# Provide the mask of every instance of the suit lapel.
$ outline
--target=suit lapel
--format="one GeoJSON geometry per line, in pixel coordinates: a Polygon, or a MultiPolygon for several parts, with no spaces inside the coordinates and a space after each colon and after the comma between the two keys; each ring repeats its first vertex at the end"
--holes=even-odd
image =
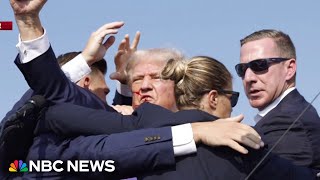
{"type": "Polygon", "coordinates": [[[301,107],[305,101],[304,99],[297,90],[298,89],[295,89],[282,99],[282,101],[273,109],[267,114],[254,126],[256,130],[260,133],[262,133],[265,131],[263,127],[266,126],[274,126],[274,124],[278,124],[280,122],[274,122],[273,120],[274,118],[272,117],[286,115],[288,108],[292,108],[292,105],[295,105],[294,108],[295,111],[299,111],[301,108],[301,107]]]}

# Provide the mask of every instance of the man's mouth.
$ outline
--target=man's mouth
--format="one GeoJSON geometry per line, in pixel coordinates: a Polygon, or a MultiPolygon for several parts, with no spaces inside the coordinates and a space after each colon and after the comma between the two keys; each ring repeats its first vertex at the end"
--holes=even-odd
{"type": "Polygon", "coordinates": [[[142,95],[140,99],[140,102],[148,102],[152,100],[151,96],[147,95],[142,95]]]}
{"type": "Polygon", "coordinates": [[[259,94],[261,91],[262,90],[254,89],[250,89],[249,94],[250,97],[255,97],[259,96],[259,94]]]}

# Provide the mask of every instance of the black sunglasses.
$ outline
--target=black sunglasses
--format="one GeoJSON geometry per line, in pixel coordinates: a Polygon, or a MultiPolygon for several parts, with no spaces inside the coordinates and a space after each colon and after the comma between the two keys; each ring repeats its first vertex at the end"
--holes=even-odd
{"type": "Polygon", "coordinates": [[[271,63],[277,63],[291,59],[289,58],[266,58],[264,59],[260,59],[254,60],[248,63],[241,63],[236,65],[235,67],[236,73],[237,71],[238,76],[243,78],[247,69],[249,68],[253,71],[256,72],[260,72],[264,71],[268,69],[271,63]]]}
{"type": "Polygon", "coordinates": [[[238,101],[239,95],[240,93],[239,92],[224,90],[218,90],[218,92],[225,94],[229,94],[233,95],[231,97],[231,106],[234,107],[235,107],[238,101]]]}

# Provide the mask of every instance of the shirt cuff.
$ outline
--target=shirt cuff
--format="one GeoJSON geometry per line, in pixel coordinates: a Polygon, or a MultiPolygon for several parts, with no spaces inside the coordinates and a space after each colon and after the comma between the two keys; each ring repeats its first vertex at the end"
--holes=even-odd
{"type": "Polygon", "coordinates": [[[89,74],[91,72],[91,68],[88,65],[81,53],[74,58],[65,64],[61,67],[62,70],[69,80],[75,83],[77,82],[85,76],[89,74]]]}
{"type": "Polygon", "coordinates": [[[197,151],[195,142],[193,138],[193,134],[191,124],[189,123],[190,124],[186,124],[174,126],[170,129],[172,129],[172,137],[174,153],[175,156],[180,156],[194,153],[197,151]]]}
{"type": "Polygon", "coordinates": [[[129,86],[125,84],[122,84],[118,81],[116,81],[116,88],[118,93],[124,96],[128,97],[132,97],[132,92],[129,86]]]}
{"type": "Polygon", "coordinates": [[[20,34],[19,35],[19,41],[16,47],[18,49],[19,53],[20,62],[23,63],[27,63],[34,59],[43,54],[49,49],[50,45],[48,36],[46,35],[46,31],[44,28],[44,34],[41,36],[35,39],[26,41],[21,41],[20,34]]]}

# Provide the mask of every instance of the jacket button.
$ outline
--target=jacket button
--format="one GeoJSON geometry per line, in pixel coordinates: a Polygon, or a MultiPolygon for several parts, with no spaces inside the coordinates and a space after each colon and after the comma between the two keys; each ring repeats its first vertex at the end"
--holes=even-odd
{"type": "Polygon", "coordinates": [[[158,140],[158,136],[154,136],[153,139],[154,140],[158,140]]]}

